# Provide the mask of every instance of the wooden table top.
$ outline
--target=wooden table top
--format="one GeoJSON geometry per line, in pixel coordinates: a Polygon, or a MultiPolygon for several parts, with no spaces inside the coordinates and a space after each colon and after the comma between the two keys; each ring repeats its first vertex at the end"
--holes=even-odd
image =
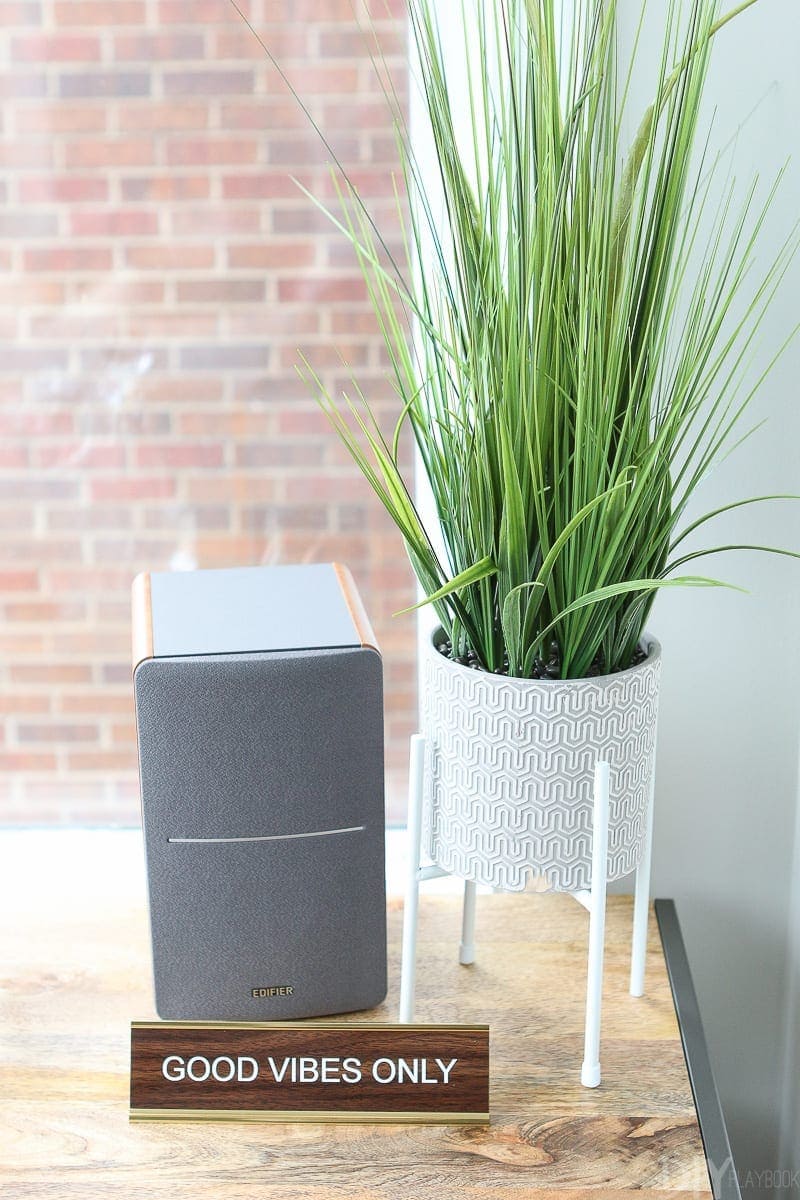
{"type": "MultiPolygon", "coordinates": [[[[490,1023],[492,1039],[492,1121],[489,1127],[162,1124],[128,1123],[129,1022],[153,1016],[145,896],[124,876],[101,900],[61,893],[55,906],[30,897],[4,929],[0,970],[0,1195],[18,1198],[249,1200],[301,1198],[488,1200],[521,1196],[545,1200],[618,1200],[634,1191],[641,1200],[710,1197],[707,1170],[656,923],[651,916],[646,997],[634,1000],[627,992],[631,905],[628,897],[609,898],[602,1048],[603,1084],[593,1091],[580,1087],[588,916],[567,895],[479,895],[476,964],[465,968],[456,963],[461,913],[457,897],[421,894],[417,1021],[490,1023]]],[[[392,900],[389,913],[390,987],[388,1002],[359,1019],[394,1021],[397,1013],[401,904],[392,900]]]]}

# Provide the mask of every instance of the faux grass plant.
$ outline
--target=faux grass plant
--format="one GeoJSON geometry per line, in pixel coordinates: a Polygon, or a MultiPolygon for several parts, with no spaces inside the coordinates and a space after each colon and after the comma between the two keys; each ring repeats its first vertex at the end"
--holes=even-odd
{"type": "Polygon", "coordinates": [[[499,0],[461,5],[465,53],[472,56],[467,97],[450,95],[433,0],[411,0],[410,12],[421,86],[436,148],[440,178],[432,188],[423,175],[390,84],[409,210],[404,225],[408,263],[397,263],[347,175],[335,170],[340,206],[328,212],[355,249],[386,347],[398,397],[395,436],[386,437],[358,386],[341,399],[330,394],[307,363],[322,405],[349,451],[401,532],[415,572],[458,657],[469,655],[487,670],[530,678],[549,658],[553,675],[571,679],[630,665],[658,588],[730,586],[691,571],[694,560],[733,546],[684,549],[687,537],[731,507],[780,497],[749,497],[687,523],[686,508],[710,469],[749,433],[744,419],[755,388],[747,386],[753,341],[796,245],[794,232],[764,275],[753,281],[754,250],[770,203],[757,204],[754,184],[741,199],[735,181],[720,193],[708,155],[694,153],[711,45],[717,32],[756,0],[719,17],[713,0],[690,0],[685,13],[671,0],[662,3],[663,49],[651,103],[630,146],[623,137],[632,66],[618,61],[616,0],[575,0],[571,32],[559,30],[556,0],[499,0]],[[409,423],[435,500],[447,557],[443,562],[415,506],[412,481],[400,466],[397,442],[409,423]],[[459,146],[455,106],[466,104],[471,144],[459,146]],[[436,219],[440,189],[447,220],[436,219]]]}

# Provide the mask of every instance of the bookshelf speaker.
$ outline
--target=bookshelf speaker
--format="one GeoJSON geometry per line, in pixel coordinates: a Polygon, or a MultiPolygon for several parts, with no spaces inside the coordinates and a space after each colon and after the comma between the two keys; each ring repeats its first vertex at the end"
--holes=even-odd
{"type": "Polygon", "coordinates": [[[382,669],[380,653],[350,573],[337,563],[144,574],[133,585],[133,666],[143,820],[157,1014],[166,1019],[258,1021],[310,1017],[369,1008],[380,1002],[386,993],[382,669]]]}

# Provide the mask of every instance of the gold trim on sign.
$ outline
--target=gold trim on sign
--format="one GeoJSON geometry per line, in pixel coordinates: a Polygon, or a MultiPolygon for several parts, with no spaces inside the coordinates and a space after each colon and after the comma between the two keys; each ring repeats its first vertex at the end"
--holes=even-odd
{"type": "Polygon", "coordinates": [[[479,1113],[371,1112],[364,1110],[358,1112],[285,1110],[231,1110],[161,1109],[131,1108],[129,1114],[130,1121],[164,1121],[187,1120],[197,1121],[291,1123],[378,1124],[486,1124],[490,1122],[489,1112],[479,1113]]]}
{"type": "Polygon", "coordinates": [[[319,1030],[348,1030],[356,1032],[380,1031],[453,1032],[464,1031],[489,1033],[489,1024],[403,1024],[384,1022],[322,1021],[278,1021],[268,1022],[246,1021],[179,1021],[135,1020],[131,1022],[131,1029],[220,1029],[251,1029],[255,1031],[268,1030],[280,1031],[288,1029],[319,1030]]]}
{"type": "Polygon", "coordinates": [[[335,573],[358,637],[363,648],[370,648],[380,653],[378,643],[350,570],[342,564],[335,561],[332,565],[335,573]]]}
{"type": "Polygon", "coordinates": [[[150,573],[141,573],[134,578],[132,586],[132,669],[134,673],[140,663],[154,656],[151,589],[150,573]]]}

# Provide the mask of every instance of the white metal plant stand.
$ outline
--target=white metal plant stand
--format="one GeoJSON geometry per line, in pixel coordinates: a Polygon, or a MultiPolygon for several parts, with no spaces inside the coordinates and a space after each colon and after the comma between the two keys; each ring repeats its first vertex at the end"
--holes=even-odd
{"type": "MultiPolygon", "coordinates": [[[[597,1087],[601,1081],[600,1053],[600,1033],[607,883],[608,837],[610,802],[610,771],[608,762],[598,758],[594,768],[591,889],[569,892],[589,913],[589,935],[584,1055],[580,1081],[587,1087],[597,1087]]],[[[451,875],[449,871],[434,863],[422,864],[421,859],[425,756],[425,739],[420,733],[411,737],[408,820],[409,860],[404,913],[399,1022],[410,1023],[414,1018],[419,885],[426,880],[451,875]]],[[[642,853],[636,870],[631,963],[630,994],[643,996],[646,956],[653,821],[653,778],[651,774],[642,853]]],[[[476,901],[476,883],[465,879],[459,961],[466,966],[475,960],[474,928],[476,901]]]]}

